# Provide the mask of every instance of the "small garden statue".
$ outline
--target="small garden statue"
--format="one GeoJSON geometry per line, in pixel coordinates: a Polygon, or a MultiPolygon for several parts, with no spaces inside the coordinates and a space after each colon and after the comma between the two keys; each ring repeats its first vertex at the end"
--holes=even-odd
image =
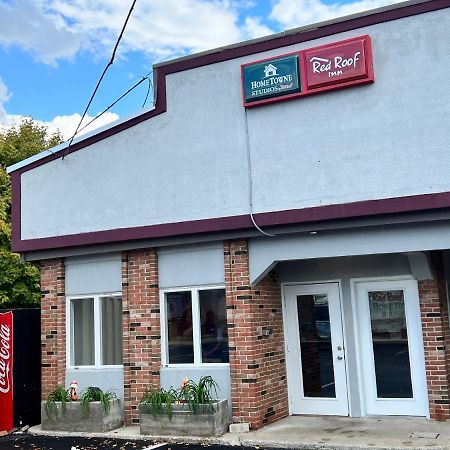
{"type": "Polygon", "coordinates": [[[69,390],[69,394],[72,401],[76,401],[78,397],[78,384],[76,380],[75,380],[71,382],[69,390]]]}

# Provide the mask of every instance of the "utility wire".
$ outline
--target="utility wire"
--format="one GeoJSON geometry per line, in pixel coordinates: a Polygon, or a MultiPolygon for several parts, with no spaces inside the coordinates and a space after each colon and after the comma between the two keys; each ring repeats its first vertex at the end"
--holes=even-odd
{"type": "Polygon", "coordinates": [[[261,229],[256,222],[254,217],[253,208],[253,177],[252,166],[251,153],[249,132],[248,121],[247,108],[244,109],[245,125],[246,148],[248,169],[249,193],[249,215],[254,226],[260,233],[266,236],[271,237],[276,237],[276,235],[267,232],[261,229]]]}
{"type": "Polygon", "coordinates": [[[137,0],[133,0],[133,2],[129,10],[123,26],[119,36],[114,47],[110,60],[103,71],[100,77],[92,94],[73,136],[71,138],[63,158],[69,154],[70,147],[74,139],[78,132],[82,122],[87,113],[90,106],[109,67],[113,64],[118,46],[121,40],[127,25],[129,19],[133,10],[137,0]]]}
{"type": "Polygon", "coordinates": [[[145,98],[144,103],[142,107],[144,107],[148,97],[152,84],[150,77],[151,72],[143,77],[112,103],[105,109],[100,113],[94,117],[86,124],[78,130],[78,134],[86,128],[96,120],[98,119],[107,112],[126,96],[146,80],[148,80],[149,84],[149,89],[145,98]]]}

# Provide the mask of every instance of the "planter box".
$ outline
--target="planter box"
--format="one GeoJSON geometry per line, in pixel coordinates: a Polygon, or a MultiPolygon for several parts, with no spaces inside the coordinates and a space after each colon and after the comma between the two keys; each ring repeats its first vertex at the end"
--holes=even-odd
{"type": "Polygon", "coordinates": [[[145,406],[139,404],[140,433],[144,435],[163,436],[192,436],[215,437],[220,436],[228,430],[229,420],[227,400],[219,400],[213,404],[214,412],[210,412],[210,409],[205,407],[203,411],[201,409],[195,414],[190,412],[187,405],[173,405],[173,415],[171,419],[166,416],[155,416],[148,413],[145,406]]]}
{"type": "Polygon", "coordinates": [[[110,401],[110,410],[108,414],[105,413],[100,402],[90,402],[90,416],[84,416],[81,410],[80,401],[66,403],[66,411],[62,412],[61,402],[56,402],[57,410],[57,417],[52,416],[50,419],[45,410],[45,402],[41,402],[41,426],[42,430],[53,431],[64,431],[73,432],[77,431],[90,432],[106,432],[123,426],[123,420],[120,400],[116,399],[110,401]]]}

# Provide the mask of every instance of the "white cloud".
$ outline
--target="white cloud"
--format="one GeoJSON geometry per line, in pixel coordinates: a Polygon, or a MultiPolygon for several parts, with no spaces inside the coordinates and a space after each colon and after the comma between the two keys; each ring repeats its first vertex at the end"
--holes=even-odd
{"type": "MultiPolygon", "coordinates": [[[[53,64],[60,58],[71,58],[80,50],[92,52],[103,57],[108,57],[117,38],[132,1],[115,0],[0,0],[0,45],[9,46],[16,45],[32,53],[42,62],[53,64]]],[[[236,42],[245,38],[245,31],[238,27],[239,11],[248,6],[245,0],[139,0],[135,6],[119,48],[119,54],[124,54],[129,51],[136,51],[151,55],[157,59],[165,59],[187,53],[195,52],[236,42]]]]}
{"type": "Polygon", "coordinates": [[[4,83],[0,77],[0,123],[6,121],[7,115],[6,110],[4,104],[5,103],[10,99],[11,95],[11,94],[8,89],[8,88],[4,83]]]}
{"type": "Polygon", "coordinates": [[[16,0],[12,3],[0,1],[0,45],[7,46],[18,46],[31,53],[39,60],[48,64],[54,64],[60,58],[69,58],[75,55],[81,46],[81,36],[70,30],[62,17],[53,11],[44,11],[35,0],[16,0]]]}
{"type": "Polygon", "coordinates": [[[270,35],[274,33],[269,27],[262,23],[262,18],[257,17],[246,16],[244,24],[244,29],[247,39],[252,39],[270,35]]]}
{"type": "MultiPolygon", "coordinates": [[[[241,32],[237,26],[238,12],[234,4],[227,0],[140,0],[136,5],[129,22],[120,47],[120,52],[137,51],[165,58],[185,52],[194,52],[235,42],[241,38],[241,32]]],[[[103,53],[106,48],[110,51],[122,26],[131,2],[120,0],[73,0],[69,3],[65,0],[48,0],[48,7],[62,16],[70,23],[72,29],[86,36],[94,48],[103,53]]]]}
{"type": "Polygon", "coordinates": [[[270,14],[269,18],[281,24],[283,28],[287,29],[318,22],[359,12],[398,2],[399,0],[359,0],[347,3],[342,3],[338,2],[332,3],[325,3],[320,0],[277,0],[274,5],[270,14]]]}
{"type": "MultiPolygon", "coordinates": [[[[51,121],[45,121],[34,119],[34,121],[38,124],[46,126],[50,135],[58,131],[60,132],[65,140],[70,139],[75,131],[81,118],[81,114],[75,113],[70,115],[63,115],[54,117],[51,121]]],[[[82,135],[89,132],[115,121],[119,119],[118,115],[111,112],[107,112],[100,117],[76,135],[82,135]]],[[[5,120],[0,120],[0,126],[4,129],[13,126],[17,126],[26,116],[14,115],[7,115],[5,120]]],[[[95,117],[87,115],[83,120],[81,128],[95,117]]]]}
{"type": "MultiPolygon", "coordinates": [[[[81,114],[75,113],[76,114],[68,115],[56,116],[49,122],[45,122],[50,133],[59,130],[65,139],[71,138],[81,118],[81,114]]],[[[117,114],[111,112],[107,112],[100,117],[81,131],[79,135],[87,133],[119,119],[117,114]]],[[[83,120],[83,122],[80,128],[83,128],[85,124],[91,121],[94,117],[87,115],[83,120]]]]}

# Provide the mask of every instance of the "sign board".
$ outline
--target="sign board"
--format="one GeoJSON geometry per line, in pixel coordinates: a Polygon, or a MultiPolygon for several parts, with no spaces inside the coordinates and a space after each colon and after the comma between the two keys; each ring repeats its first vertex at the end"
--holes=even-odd
{"type": "Polygon", "coordinates": [[[366,55],[366,46],[368,43],[368,36],[350,40],[334,44],[322,46],[303,51],[304,64],[306,71],[306,89],[312,89],[349,82],[360,79],[367,79],[369,75],[369,67],[366,55]]]}
{"type": "Polygon", "coordinates": [[[244,106],[248,108],[268,103],[300,97],[362,84],[372,83],[374,79],[372,61],[370,36],[365,35],[304,50],[291,54],[245,64],[241,66],[243,100],[244,106]]]}
{"type": "Polygon", "coordinates": [[[0,314],[0,431],[4,430],[8,431],[13,429],[13,390],[12,377],[13,355],[13,312],[8,312],[6,313],[0,314]]]}
{"type": "Polygon", "coordinates": [[[251,102],[276,96],[294,93],[300,91],[299,67],[299,55],[291,55],[280,58],[267,60],[242,66],[244,85],[244,96],[246,102],[251,102]]]}

